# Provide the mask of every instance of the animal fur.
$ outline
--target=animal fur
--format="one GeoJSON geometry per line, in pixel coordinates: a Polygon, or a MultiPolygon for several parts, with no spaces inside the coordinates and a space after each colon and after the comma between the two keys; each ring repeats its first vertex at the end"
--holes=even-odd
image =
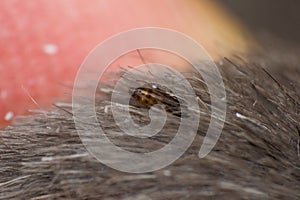
{"type": "MultiPolygon", "coordinates": [[[[182,157],[168,167],[151,173],[137,174],[130,174],[117,171],[102,164],[92,157],[83,146],[75,129],[70,104],[59,104],[50,112],[41,112],[29,117],[18,118],[14,125],[0,131],[0,199],[104,199],[108,200],[123,199],[151,200],[185,199],[300,199],[300,157],[299,153],[300,117],[300,75],[299,60],[295,63],[299,66],[291,66],[289,60],[274,52],[269,56],[264,55],[256,56],[236,56],[229,58],[224,58],[218,66],[222,74],[227,94],[227,114],[224,129],[218,142],[211,153],[203,159],[199,159],[197,155],[210,119],[209,110],[204,111],[196,138],[191,146],[182,157]]],[[[121,131],[116,127],[110,115],[104,112],[105,101],[99,101],[97,106],[99,121],[115,143],[128,150],[142,153],[146,149],[151,150],[161,147],[169,141],[179,122],[172,116],[160,136],[143,143],[126,137],[118,137],[121,131]]],[[[191,82],[197,94],[205,104],[209,104],[209,97],[201,82],[196,77],[192,77],[191,82]]],[[[137,108],[132,107],[133,117],[137,121],[147,120],[147,116],[137,108]]],[[[297,60],[296,55],[292,58],[297,60]]],[[[293,55],[294,51],[288,54],[293,55]]]]}

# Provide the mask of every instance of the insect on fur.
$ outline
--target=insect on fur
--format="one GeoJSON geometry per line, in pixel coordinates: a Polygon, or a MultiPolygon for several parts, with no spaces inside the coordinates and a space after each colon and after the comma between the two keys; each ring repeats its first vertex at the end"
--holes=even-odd
{"type": "Polygon", "coordinates": [[[180,104],[179,100],[173,93],[173,92],[168,89],[167,88],[157,84],[152,83],[148,83],[140,87],[134,89],[130,89],[131,96],[134,101],[137,102],[139,107],[142,107],[150,109],[152,106],[157,105],[155,104],[160,105],[164,107],[166,111],[176,116],[181,117],[180,104]]]}

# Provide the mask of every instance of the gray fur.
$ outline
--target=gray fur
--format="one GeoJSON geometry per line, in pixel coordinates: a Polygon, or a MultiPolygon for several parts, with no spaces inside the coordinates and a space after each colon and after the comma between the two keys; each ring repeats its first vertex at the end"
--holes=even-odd
{"type": "MultiPolygon", "coordinates": [[[[219,67],[223,76],[227,94],[228,102],[226,122],[221,137],[211,153],[203,159],[199,159],[197,155],[210,118],[209,111],[202,107],[201,121],[196,139],[186,153],[178,161],[163,169],[152,173],[138,174],[130,174],[119,172],[100,163],[88,153],[82,144],[74,127],[70,104],[59,104],[50,112],[44,112],[28,117],[19,118],[13,125],[0,132],[0,199],[105,199],[109,200],[124,199],[223,199],[300,199],[300,159],[299,155],[300,113],[300,68],[290,67],[282,63],[275,62],[273,66],[267,68],[264,64],[253,62],[265,60],[272,64],[272,58],[254,58],[249,61],[237,56],[232,58],[223,60],[219,67]]],[[[125,137],[120,137],[120,131],[114,124],[110,115],[104,112],[106,101],[99,101],[97,108],[100,122],[115,143],[128,150],[142,152],[159,148],[169,141],[179,122],[174,116],[170,115],[170,119],[159,137],[154,138],[144,143],[125,137]]],[[[203,85],[197,77],[191,76],[191,82],[197,94],[205,104],[209,104],[209,97],[203,85]]],[[[132,108],[138,121],[147,120],[145,114],[137,108],[132,108]]]]}

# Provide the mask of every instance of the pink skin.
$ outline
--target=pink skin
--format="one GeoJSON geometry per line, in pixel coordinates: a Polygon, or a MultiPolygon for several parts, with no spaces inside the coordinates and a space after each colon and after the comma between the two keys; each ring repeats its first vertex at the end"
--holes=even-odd
{"type": "Polygon", "coordinates": [[[46,0],[21,1],[7,0],[0,0],[0,7],[0,123],[0,127],[9,124],[13,116],[26,114],[28,109],[42,109],[47,110],[54,101],[63,97],[65,92],[70,94],[70,89],[77,70],[90,51],[103,40],[117,33],[133,28],[151,26],[156,26],[174,29],[188,33],[192,33],[193,27],[188,28],[188,24],[189,12],[183,13],[183,11],[188,11],[188,4],[183,1],[158,0],[152,1],[137,1],[129,0],[125,1],[113,0],[62,0],[58,1],[46,0]],[[186,19],[181,17],[186,15],[186,19]]]}

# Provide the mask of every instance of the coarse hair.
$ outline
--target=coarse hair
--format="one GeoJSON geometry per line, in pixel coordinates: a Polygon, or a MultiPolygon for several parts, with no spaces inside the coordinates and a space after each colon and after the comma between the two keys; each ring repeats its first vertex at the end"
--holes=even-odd
{"type": "MultiPolygon", "coordinates": [[[[110,200],[121,199],[226,199],[300,199],[300,159],[299,155],[300,115],[300,72],[299,61],[294,51],[288,54],[297,62],[292,62],[273,51],[269,54],[249,55],[238,55],[222,59],[218,66],[223,78],[227,95],[227,115],[222,133],[215,147],[205,158],[199,160],[198,152],[204,138],[210,118],[209,109],[201,115],[201,120],[196,138],[188,150],[176,161],[163,169],[148,173],[138,174],[124,173],[103,165],[87,152],[78,135],[73,121],[71,104],[58,102],[52,111],[39,113],[26,117],[21,117],[11,126],[0,132],[0,199],[106,199],[110,200]]],[[[159,136],[153,138],[143,143],[129,137],[119,137],[121,130],[116,126],[110,113],[105,112],[106,101],[97,101],[96,108],[98,117],[103,127],[117,145],[131,151],[142,152],[163,146],[173,137],[179,122],[177,117],[172,115],[159,136]]],[[[197,95],[205,104],[209,104],[209,94],[198,77],[192,76],[190,81],[197,95]]],[[[147,119],[147,112],[143,112],[137,107],[131,106],[132,118],[140,122],[147,119]]]]}

